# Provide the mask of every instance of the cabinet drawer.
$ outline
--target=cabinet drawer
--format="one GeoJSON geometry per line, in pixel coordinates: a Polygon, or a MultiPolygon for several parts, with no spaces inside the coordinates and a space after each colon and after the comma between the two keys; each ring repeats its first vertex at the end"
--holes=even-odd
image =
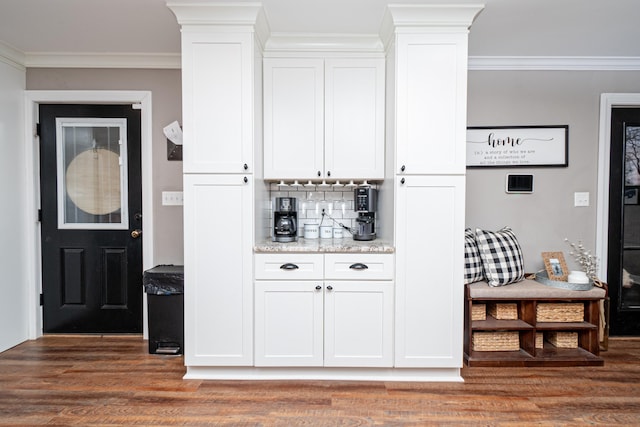
{"type": "Polygon", "coordinates": [[[316,279],[322,280],[323,276],[323,254],[255,254],[255,279],[280,280],[293,280],[316,279]]]}
{"type": "Polygon", "coordinates": [[[325,270],[324,275],[326,279],[333,279],[356,280],[362,279],[367,280],[393,280],[394,260],[393,254],[325,254],[325,270]]]}

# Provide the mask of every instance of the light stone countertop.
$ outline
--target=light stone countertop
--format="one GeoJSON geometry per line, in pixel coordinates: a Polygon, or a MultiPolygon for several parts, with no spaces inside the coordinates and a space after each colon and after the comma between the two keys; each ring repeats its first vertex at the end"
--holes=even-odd
{"type": "Polygon", "coordinates": [[[299,253],[395,253],[395,248],[390,242],[379,239],[368,241],[354,241],[351,237],[340,239],[310,239],[298,238],[297,242],[284,243],[268,240],[257,243],[254,248],[254,253],[276,253],[280,252],[299,253]]]}

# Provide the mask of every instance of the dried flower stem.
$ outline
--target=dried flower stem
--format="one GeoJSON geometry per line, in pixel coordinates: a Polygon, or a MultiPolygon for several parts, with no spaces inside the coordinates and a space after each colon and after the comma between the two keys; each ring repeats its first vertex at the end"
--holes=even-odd
{"type": "Polygon", "coordinates": [[[566,238],[564,240],[570,245],[572,249],[569,253],[581,267],[582,269],[591,280],[597,280],[596,274],[597,264],[597,258],[590,253],[592,252],[586,249],[580,240],[577,244],[571,242],[566,238]]]}

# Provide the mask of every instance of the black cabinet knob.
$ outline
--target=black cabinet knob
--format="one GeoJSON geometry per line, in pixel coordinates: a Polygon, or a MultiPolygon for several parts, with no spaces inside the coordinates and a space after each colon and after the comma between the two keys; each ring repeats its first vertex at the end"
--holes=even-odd
{"type": "Polygon", "coordinates": [[[405,165],[402,165],[400,169],[402,173],[403,172],[405,171],[405,165]]]}
{"type": "Polygon", "coordinates": [[[329,291],[333,290],[333,287],[330,285],[325,288],[329,291]]]}
{"type": "Polygon", "coordinates": [[[244,170],[248,170],[248,165],[245,163],[243,167],[244,167],[244,170]]]}
{"type": "Polygon", "coordinates": [[[402,183],[400,184],[405,184],[405,178],[402,178],[400,182],[402,183]]]}

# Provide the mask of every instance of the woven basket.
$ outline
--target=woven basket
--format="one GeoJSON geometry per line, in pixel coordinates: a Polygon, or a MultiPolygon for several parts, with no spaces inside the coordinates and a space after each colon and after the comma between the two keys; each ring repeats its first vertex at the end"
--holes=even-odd
{"type": "Polygon", "coordinates": [[[569,332],[551,331],[547,332],[547,340],[553,345],[558,348],[570,348],[570,349],[578,347],[578,332],[569,332]]]}
{"type": "Polygon", "coordinates": [[[472,321],[481,320],[486,320],[486,304],[472,304],[471,315],[471,319],[472,321]]]}
{"type": "Polygon", "coordinates": [[[501,320],[514,320],[518,319],[517,303],[492,303],[488,305],[488,314],[496,319],[501,320]]]}
{"type": "Polygon", "coordinates": [[[536,322],[582,322],[584,319],[584,304],[580,303],[538,303],[536,309],[536,322]]]}
{"type": "Polygon", "coordinates": [[[474,332],[472,337],[473,349],[475,351],[516,351],[520,350],[519,335],[518,331],[501,331],[499,332],[474,332]]]}
{"type": "Polygon", "coordinates": [[[536,349],[540,349],[544,348],[544,336],[542,332],[536,332],[535,341],[535,347],[536,349]]]}

